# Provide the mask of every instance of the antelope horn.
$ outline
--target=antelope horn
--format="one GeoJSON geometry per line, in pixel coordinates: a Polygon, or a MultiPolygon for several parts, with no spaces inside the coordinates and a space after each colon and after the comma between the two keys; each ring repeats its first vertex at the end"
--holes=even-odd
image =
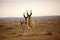
{"type": "Polygon", "coordinates": [[[28,11],[27,9],[27,16],[29,16],[28,11]]]}
{"type": "Polygon", "coordinates": [[[32,10],[30,10],[30,17],[32,14],[32,10]]]}

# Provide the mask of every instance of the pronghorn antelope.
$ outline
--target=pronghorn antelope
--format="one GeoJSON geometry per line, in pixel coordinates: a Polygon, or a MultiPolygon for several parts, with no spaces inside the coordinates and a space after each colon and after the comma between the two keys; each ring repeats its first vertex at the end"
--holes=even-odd
{"type": "Polygon", "coordinates": [[[27,15],[26,17],[24,13],[23,15],[25,19],[25,21],[21,22],[21,24],[23,31],[26,31],[27,32],[29,28],[28,23],[28,18],[27,15]]]}
{"type": "Polygon", "coordinates": [[[27,32],[29,28],[28,23],[28,16],[23,15],[25,19],[25,29],[27,32]]]}
{"type": "Polygon", "coordinates": [[[32,11],[30,9],[30,13],[29,15],[27,10],[27,15],[29,20],[28,21],[28,25],[30,28],[31,29],[35,28],[34,27],[34,22],[31,16],[32,15],[32,11]]]}
{"type": "Polygon", "coordinates": [[[21,24],[23,31],[27,31],[26,32],[30,29],[33,29],[34,27],[34,22],[31,16],[32,15],[32,11],[30,9],[30,15],[29,15],[27,10],[27,15],[26,17],[24,13],[23,15],[25,19],[25,21],[21,22],[20,20],[21,24]]]}
{"type": "Polygon", "coordinates": [[[25,30],[25,26],[24,19],[22,22],[20,18],[20,20],[21,26],[24,32],[25,30]]]}

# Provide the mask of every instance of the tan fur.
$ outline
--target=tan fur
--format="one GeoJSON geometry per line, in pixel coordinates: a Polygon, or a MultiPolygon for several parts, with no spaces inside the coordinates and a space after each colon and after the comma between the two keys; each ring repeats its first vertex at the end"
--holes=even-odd
{"type": "MultiPolygon", "coordinates": [[[[27,32],[30,28],[32,30],[34,27],[34,22],[31,16],[32,14],[32,12],[30,12],[30,16],[27,11],[27,16],[23,15],[25,19],[26,20],[22,23],[21,21],[22,24],[22,28],[27,32]]],[[[30,9],[30,11],[31,11],[31,10],[30,9]]]]}
{"type": "Polygon", "coordinates": [[[23,30],[27,32],[29,28],[28,23],[28,17],[27,17],[24,15],[23,15],[25,20],[23,24],[21,21],[22,29],[25,29],[23,30]]]}
{"type": "Polygon", "coordinates": [[[29,16],[28,12],[27,15],[28,17],[29,21],[28,19],[28,24],[31,30],[32,29],[34,28],[34,22],[31,16],[32,15],[32,11],[30,10],[31,11],[29,16]]]}
{"type": "Polygon", "coordinates": [[[29,25],[30,29],[33,29],[34,27],[34,22],[32,18],[30,18],[29,21],[29,25]]]}

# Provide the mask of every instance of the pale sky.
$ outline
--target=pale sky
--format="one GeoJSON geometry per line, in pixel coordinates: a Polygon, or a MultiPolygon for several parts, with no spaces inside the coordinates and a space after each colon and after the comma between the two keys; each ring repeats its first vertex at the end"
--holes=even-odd
{"type": "Polygon", "coordinates": [[[0,0],[0,17],[22,17],[24,12],[26,12],[26,11],[31,9],[32,11],[32,16],[58,16],[59,15],[60,17],[60,0],[0,0]]]}

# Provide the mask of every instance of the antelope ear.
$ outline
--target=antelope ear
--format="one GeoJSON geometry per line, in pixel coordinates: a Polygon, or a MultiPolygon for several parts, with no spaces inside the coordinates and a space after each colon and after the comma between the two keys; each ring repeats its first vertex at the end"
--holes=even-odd
{"type": "Polygon", "coordinates": [[[30,17],[32,14],[32,10],[30,10],[30,17]]]}

